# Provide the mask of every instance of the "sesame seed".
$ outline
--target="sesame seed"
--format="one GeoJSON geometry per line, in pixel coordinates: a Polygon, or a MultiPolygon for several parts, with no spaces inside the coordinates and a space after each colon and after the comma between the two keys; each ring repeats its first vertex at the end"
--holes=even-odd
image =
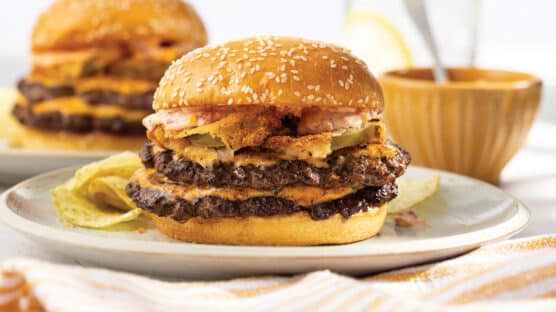
{"type": "Polygon", "coordinates": [[[229,98],[227,102],[228,106],[229,105],[233,104],[234,100],[233,102],[233,98],[229,98]]]}
{"type": "Polygon", "coordinates": [[[295,96],[300,97],[301,95],[301,93],[297,91],[295,91],[294,94],[295,96]]]}
{"type": "Polygon", "coordinates": [[[342,80],[338,80],[338,84],[339,83],[341,87],[344,87],[344,82],[342,80]]]}
{"type": "Polygon", "coordinates": [[[300,81],[300,78],[299,77],[294,75],[293,78],[294,80],[299,81],[300,81]]]}

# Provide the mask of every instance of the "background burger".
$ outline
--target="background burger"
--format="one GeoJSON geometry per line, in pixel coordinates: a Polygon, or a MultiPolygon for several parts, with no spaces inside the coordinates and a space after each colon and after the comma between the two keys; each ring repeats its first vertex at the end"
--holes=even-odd
{"type": "Polygon", "coordinates": [[[148,137],[153,143],[145,144],[140,153],[145,168],[136,172],[127,188],[127,193],[139,207],[147,211],[161,231],[176,239],[201,243],[261,245],[311,245],[346,243],[366,239],[376,234],[383,225],[386,214],[385,204],[397,195],[395,179],[403,173],[409,162],[409,155],[399,147],[387,141],[380,117],[383,109],[383,100],[380,87],[363,62],[341,48],[323,43],[284,37],[264,37],[230,42],[222,45],[198,49],[184,56],[173,64],[164,75],[154,97],[154,113],[144,119],[148,137]]]}
{"type": "Polygon", "coordinates": [[[12,112],[22,126],[18,144],[28,147],[47,149],[122,149],[137,148],[144,143],[144,129],[141,124],[141,119],[151,112],[152,98],[157,83],[172,60],[193,49],[205,45],[207,40],[206,31],[199,17],[189,5],[179,0],[130,0],[120,1],[98,0],[58,0],[39,19],[32,34],[32,67],[30,73],[18,83],[18,88],[20,95],[12,112]]]}

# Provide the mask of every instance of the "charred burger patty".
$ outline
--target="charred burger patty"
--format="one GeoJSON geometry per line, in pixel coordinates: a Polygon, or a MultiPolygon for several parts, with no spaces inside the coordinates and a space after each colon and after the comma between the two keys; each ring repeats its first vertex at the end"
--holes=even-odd
{"type": "Polygon", "coordinates": [[[339,199],[308,206],[302,206],[290,200],[272,196],[254,197],[244,200],[230,200],[214,196],[201,197],[191,201],[183,198],[173,196],[163,191],[149,188],[143,188],[137,183],[129,183],[126,190],[128,194],[137,204],[141,208],[161,217],[169,217],[179,222],[184,222],[193,217],[209,218],[220,217],[243,217],[256,216],[261,217],[279,215],[286,215],[302,211],[308,213],[313,220],[324,220],[336,214],[341,214],[343,218],[347,218],[361,211],[365,211],[381,205],[396,197],[398,188],[393,183],[384,185],[380,187],[369,187],[362,189],[357,192],[339,199]]]}
{"type": "Polygon", "coordinates": [[[21,124],[36,128],[48,130],[59,130],[80,133],[95,131],[99,131],[116,134],[134,135],[143,134],[145,130],[141,123],[137,121],[127,121],[121,117],[101,118],[90,115],[78,115],[76,114],[66,115],[58,111],[52,111],[37,114],[33,112],[31,107],[26,107],[19,105],[15,105],[12,110],[12,114],[21,124]]]}
{"type": "Polygon", "coordinates": [[[379,186],[391,183],[404,172],[410,160],[409,154],[399,146],[393,145],[396,153],[394,157],[373,158],[355,155],[356,148],[342,149],[327,157],[327,167],[317,167],[301,160],[280,160],[270,166],[249,164],[244,166],[236,166],[232,163],[220,162],[210,167],[206,167],[194,162],[177,157],[172,150],[165,150],[157,153],[153,152],[153,143],[148,143],[143,146],[139,154],[143,163],[146,168],[153,168],[173,182],[183,184],[191,184],[201,187],[250,187],[260,189],[279,189],[288,185],[309,185],[324,188],[335,188],[344,187],[361,188],[369,186],[379,186]]]}
{"type": "Polygon", "coordinates": [[[146,112],[151,111],[152,99],[154,90],[145,91],[139,94],[123,94],[116,91],[100,89],[95,89],[79,92],[72,85],[49,86],[36,82],[30,82],[23,79],[18,84],[18,89],[25,101],[25,105],[18,103],[12,108],[12,114],[21,124],[35,128],[49,130],[55,130],[82,133],[95,131],[123,135],[136,135],[144,133],[145,129],[142,125],[140,119],[130,120],[118,116],[106,117],[83,113],[66,114],[58,110],[52,110],[44,112],[35,112],[33,108],[43,103],[63,98],[77,97],[87,105],[96,106],[114,106],[131,111],[146,112]]]}

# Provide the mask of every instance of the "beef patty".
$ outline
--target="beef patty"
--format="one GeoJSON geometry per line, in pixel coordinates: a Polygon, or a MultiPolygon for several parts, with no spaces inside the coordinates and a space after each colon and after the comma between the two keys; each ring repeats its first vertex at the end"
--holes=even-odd
{"type": "Polygon", "coordinates": [[[276,190],[288,185],[297,185],[301,184],[325,188],[332,188],[349,187],[357,189],[369,186],[379,186],[394,182],[397,177],[403,174],[410,161],[410,155],[399,146],[391,144],[396,151],[394,157],[372,158],[368,156],[354,155],[354,148],[345,148],[334,153],[327,159],[328,167],[316,167],[302,160],[281,160],[270,166],[266,166],[250,164],[245,166],[236,166],[232,163],[217,162],[211,167],[204,167],[197,163],[175,157],[172,151],[166,150],[157,153],[153,153],[153,143],[147,143],[141,149],[139,154],[145,168],[155,168],[157,172],[167,177],[171,182],[187,185],[195,185],[201,187],[248,187],[257,189],[276,190]]]}
{"type": "Polygon", "coordinates": [[[76,93],[73,87],[69,85],[63,85],[52,87],[48,87],[42,84],[29,82],[23,79],[18,82],[17,87],[19,91],[27,100],[31,104],[49,100],[54,99],[60,97],[65,97],[72,96],[76,93]]]}
{"type": "Polygon", "coordinates": [[[23,79],[18,82],[18,89],[22,95],[26,98],[29,104],[32,105],[44,101],[50,100],[61,97],[66,97],[78,95],[86,103],[90,105],[104,105],[119,106],[128,109],[151,110],[154,90],[150,90],[143,93],[135,94],[122,94],[115,91],[98,89],[85,91],[78,94],[72,85],[64,85],[49,87],[37,82],[30,82],[23,79]]]}
{"type": "Polygon", "coordinates": [[[19,105],[15,105],[12,110],[13,115],[20,123],[30,127],[42,129],[83,133],[84,132],[98,131],[121,135],[139,135],[145,133],[145,129],[142,125],[140,120],[136,121],[127,121],[120,117],[106,118],[99,118],[89,115],[66,115],[56,111],[38,114],[33,113],[32,108],[19,105]]]}
{"type": "Polygon", "coordinates": [[[82,101],[90,105],[105,105],[118,106],[130,109],[151,110],[153,98],[154,90],[149,91],[139,94],[132,94],[126,95],[110,90],[90,90],[81,93],[79,95],[82,101]]]}
{"type": "Polygon", "coordinates": [[[179,222],[186,222],[189,218],[198,217],[204,218],[227,217],[244,217],[253,216],[264,217],[276,215],[287,215],[302,211],[307,212],[313,220],[324,220],[338,213],[346,219],[361,211],[365,212],[372,208],[377,207],[395,198],[397,194],[397,187],[393,182],[380,187],[368,187],[342,198],[305,207],[300,206],[290,200],[272,196],[256,197],[235,201],[213,196],[206,196],[191,201],[171,195],[161,190],[149,188],[142,188],[139,184],[132,182],[126,186],[126,192],[140,208],[162,217],[169,217],[179,222]]]}

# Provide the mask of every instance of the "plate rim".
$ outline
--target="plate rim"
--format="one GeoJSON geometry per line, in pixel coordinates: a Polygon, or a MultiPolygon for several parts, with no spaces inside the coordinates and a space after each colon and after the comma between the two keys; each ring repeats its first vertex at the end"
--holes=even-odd
{"type": "MultiPolygon", "coordinates": [[[[97,158],[105,158],[113,155],[123,151],[118,151],[98,150],[94,151],[78,150],[60,150],[62,151],[54,150],[47,150],[29,149],[6,147],[2,147],[0,150],[0,157],[25,157],[32,158],[36,157],[45,158],[50,158],[50,159],[63,157],[64,158],[74,158],[78,159],[97,158]]],[[[53,173],[51,170],[45,173],[53,173]]],[[[62,169],[66,169],[69,167],[61,168],[62,169]]],[[[39,176],[34,176],[33,178],[39,176]]]]}
{"type": "Polygon", "coordinates": [[[524,230],[530,222],[530,212],[525,205],[503,190],[480,180],[440,170],[415,166],[410,166],[415,169],[466,180],[495,189],[508,197],[515,212],[509,219],[486,228],[444,237],[432,238],[409,242],[387,242],[381,243],[380,247],[396,245],[395,251],[390,248],[382,249],[367,248],[363,249],[352,248],[347,250],[342,250],[351,245],[307,246],[236,246],[199,244],[183,242],[170,242],[150,241],[94,236],[83,233],[67,231],[38,223],[25,218],[12,211],[7,202],[8,195],[23,186],[51,175],[64,174],[70,174],[80,166],[72,166],[41,174],[25,180],[13,186],[4,192],[0,198],[0,220],[11,228],[24,235],[31,236],[36,240],[47,240],[54,243],[102,251],[196,257],[257,258],[287,258],[294,259],[329,258],[344,258],[376,256],[387,256],[439,252],[457,249],[471,249],[487,243],[510,237],[524,230]]]}

